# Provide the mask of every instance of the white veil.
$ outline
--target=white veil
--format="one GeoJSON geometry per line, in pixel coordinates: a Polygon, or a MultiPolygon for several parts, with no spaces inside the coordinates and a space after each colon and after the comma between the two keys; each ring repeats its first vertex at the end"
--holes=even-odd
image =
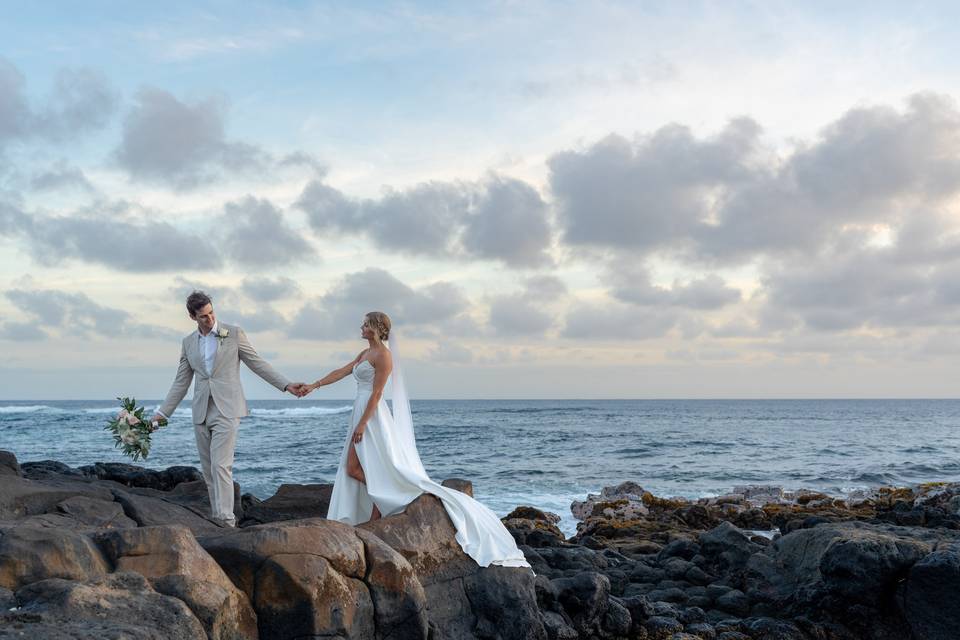
{"type": "Polygon", "coordinates": [[[428,477],[424,468],[417,449],[408,395],[405,384],[400,358],[398,333],[395,329],[391,329],[388,344],[392,357],[392,411],[396,441],[399,446],[397,452],[400,463],[417,476],[424,478],[428,477]]]}

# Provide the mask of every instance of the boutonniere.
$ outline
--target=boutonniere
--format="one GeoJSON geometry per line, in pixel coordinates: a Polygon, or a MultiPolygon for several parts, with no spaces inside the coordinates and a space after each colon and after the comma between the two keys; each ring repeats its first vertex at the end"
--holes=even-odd
{"type": "Polygon", "coordinates": [[[229,336],[229,330],[225,328],[219,327],[217,333],[217,338],[221,347],[223,343],[223,340],[229,336]]]}

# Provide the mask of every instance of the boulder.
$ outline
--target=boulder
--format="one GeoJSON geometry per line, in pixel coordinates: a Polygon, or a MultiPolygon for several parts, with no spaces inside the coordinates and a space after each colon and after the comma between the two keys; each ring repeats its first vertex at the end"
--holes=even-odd
{"type": "Polygon", "coordinates": [[[200,537],[199,542],[223,568],[234,584],[243,590],[251,600],[257,615],[260,635],[265,638],[284,638],[326,636],[349,638],[368,638],[374,635],[374,605],[369,591],[363,580],[367,573],[365,545],[349,525],[322,519],[309,519],[265,524],[200,537]]]}
{"type": "Polygon", "coordinates": [[[309,518],[326,518],[333,485],[329,484],[282,484],[274,495],[263,501],[248,501],[249,506],[244,508],[242,519],[238,522],[241,527],[286,520],[309,518]]]}
{"type": "Polygon", "coordinates": [[[945,640],[955,638],[960,634],[960,612],[955,604],[956,595],[960,590],[960,545],[949,545],[933,552],[918,562],[910,569],[905,586],[904,606],[906,619],[915,637],[931,640],[945,640]]]}
{"type": "Polygon", "coordinates": [[[42,638],[46,640],[99,640],[105,638],[121,638],[133,640],[195,640],[206,637],[202,625],[182,601],[155,592],[143,577],[135,573],[118,573],[82,583],[60,579],[49,579],[35,582],[18,590],[16,594],[21,606],[18,610],[0,612],[0,638],[42,638]]]}
{"type": "Polygon", "coordinates": [[[411,566],[402,556],[373,534],[363,529],[355,529],[355,533],[363,543],[367,570],[364,579],[373,601],[377,638],[394,638],[398,640],[418,640],[427,638],[428,626],[426,595],[411,566]]]}
{"type": "Polygon", "coordinates": [[[456,532],[440,500],[433,495],[425,494],[417,498],[401,513],[363,524],[358,527],[372,533],[404,557],[411,566],[426,595],[428,618],[439,638],[481,637],[495,630],[502,640],[526,638],[545,638],[546,634],[537,609],[533,573],[527,569],[495,567],[480,568],[475,561],[463,552],[455,538],[456,532]]]}
{"type": "Polygon", "coordinates": [[[114,531],[97,535],[95,540],[117,571],[133,571],[147,578],[157,592],[177,598],[185,602],[203,625],[210,640],[244,640],[258,638],[256,616],[246,595],[235,586],[216,562],[197,542],[188,528],[177,525],[114,531]]]}
{"type": "Polygon", "coordinates": [[[11,451],[0,450],[0,476],[4,475],[17,476],[22,476],[22,471],[15,455],[11,451]]]}
{"type": "Polygon", "coordinates": [[[196,535],[215,532],[221,529],[220,525],[188,507],[182,506],[172,501],[165,496],[144,495],[140,492],[151,491],[142,489],[137,492],[116,489],[111,493],[122,507],[127,516],[143,527],[176,524],[186,526],[196,535]]]}
{"type": "Polygon", "coordinates": [[[454,489],[471,497],[474,497],[473,486],[471,481],[457,478],[450,478],[441,482],[442,486],[454,489]]]}
{"type": "Polygon", "coordinates": [[[13,590],[30,583],[53,578],[80,581],[92,580],[108,573],[109,565],[95,544],[87,537],[70,529],[44,528],[18,526],[14,527],[0,527],[0,586],[13,590]]]}
{"type": "Polygon", "coordinates": [[[552,583],[558,594],[559,599],[564,609],[573,621],[575,627],[581,636],[588,637],[599,632],[610,601],[610,584],[606,576],[595,572],[582,572],[572,577],[553,580],[552,583]]]}
{"type": "Polygon", "coordinates": [[[110,480],[129,487],[138,487],[149,488],[164,491],[170,491],[180,483],[204,480],[201,473],[197,468],[186,466],[174,466],[161,471],[154,470],[135,465],[120,463],[94,463],[96,464],[79,467],[78,470],[85,475],[95,477],[101,480],[110,480]]]}
{"type": "Polygon", "coordinates": [[[58,512],[63,514],[80,524],[89,527],[99,529],[137,528],[137,523],[126,516],[121,505],[117,502],[95,499],[84,496],[74,496],[57,504],[56,508],[58,512]]]}
{"type": "Polygon", "coordinates": [[[59,475],[51,476],[42,481],[11,475],[1,475],[0,480],[0,521],[11,521],[27,517],[56,511],[58,504],[69,498],[76,496],[83,496],[91,499],[112,502],[113,496],[109,488],[93,484],[88,480],[59,475]]]}

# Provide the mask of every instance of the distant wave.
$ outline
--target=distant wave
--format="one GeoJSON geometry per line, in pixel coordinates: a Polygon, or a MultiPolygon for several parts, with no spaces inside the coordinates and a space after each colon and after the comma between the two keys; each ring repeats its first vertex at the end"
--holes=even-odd
{"type": "Polygon", "coordinates": [[[346,413],[353,410],[353,406],[344,406],[340,407],[296,407],[276,409],[256,408],[251,409],[251,414],[256,416],[267,417],[292,417],[315,416],[329,415],[346,413]]]}
{"type": "Polygon", "coordinates": [[[0,408],[0,414],[25,413],[34,413],[48,411],[56,411],[56,408],[45,405],[2,405],[0,408]]]}

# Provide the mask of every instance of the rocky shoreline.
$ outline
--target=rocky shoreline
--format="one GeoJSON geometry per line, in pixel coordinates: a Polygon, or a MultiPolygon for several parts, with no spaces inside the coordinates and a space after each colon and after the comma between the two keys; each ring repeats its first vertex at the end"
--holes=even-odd
{"type": "MultiPolygon", "coordinates": [[[[839,498],[812,491],[785,492],[778,487],[740,487],[728,495],[693,501],[657,497],[631,481],[574,503],[570,509],[581,522],[568,540],[557,527],[559,516],[522,506],[503,519],[536,572],[498,567],[480,568],[461,551],[442,505],[433,496],[420,496],[404,513],[356,528],[325,520],[331,485],[284,485],[266,501],[237,492],[238,529],[223,529],[206,517],[207,495],[197,469],[177,466],[160,472],[124,464],[98,464],[74,468],[52,461],[19,464],[14,454],[0,450],[0,638],[265,639],[323,638],[416,639],[607,639],[736,640],[823,639],[936,640],[960,637],[960,615],[952,602],[960,587],[960,484],[934,483],[911,488],[885,488],[839,498]]],[[[470,482],[450,479],[445,484],[471,494],[470,482]]]]}

